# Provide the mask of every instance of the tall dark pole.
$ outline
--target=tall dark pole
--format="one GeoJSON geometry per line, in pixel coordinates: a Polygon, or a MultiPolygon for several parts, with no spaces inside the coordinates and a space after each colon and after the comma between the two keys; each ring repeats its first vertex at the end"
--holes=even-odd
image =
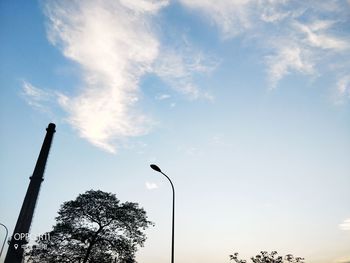
{"type": "Polygon", "coordinates": [[[27,245],[27,237],[29,236],[29,232],[33,216],[34,211],[43,177],[46,164],[54,133],[55,133],[55,124],[51,123],[48,126],[46,135],[38,158],[36,164],[33,174],[30,178],[30,182],[22,206],[9,246],[5,260],[5,263],[21,263],[22,261],[24,250],[23,246],[27,245]]]}
{"type": "Polygon", "coordinates": [[[157,165],[153,164],[151,164],[150,167],[154,170],[164,175],[169,181],[171,185],[173,194],[172,211],[172,241],[171,258],[171,263],[174,263],[174,235],[175,211],[175,192],[173,184],[169,177],[164,173],[161,170],[157,165]]]}
{"type": "Polygon", "coordinates": [[[5,237],[1,248],[0,255],[0,259],[3,251],[3,249],[7,239],[8,234],[8,230],[6,226],[4,224],[0,223],[0,225],[4,227],[6,232],[5,237]]]}

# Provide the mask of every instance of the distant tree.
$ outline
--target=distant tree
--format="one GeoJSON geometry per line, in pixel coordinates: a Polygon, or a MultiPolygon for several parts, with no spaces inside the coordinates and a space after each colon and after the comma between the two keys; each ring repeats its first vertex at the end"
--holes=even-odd
{"type": "Polygon", "coordinates": [[[51,238],[42,238],[42,240],[37,240],[37,244],[31,250],[27,252],[27,262],[34,263],[62,262],[97,263],[113,262],[124,263],[134,263],[137,246],[142,246],[147,238],[143,231],[153,223],[147,220],[146,212],[135,203],[129,202],[121,203],[114,194],[108,193],[98,190],[91,190],[77,196],[76,200],[65,202],[61,207],[56,218],[56,223],[53,227],[52,231],[44,234],[43,236],[51,238]]]}
{"type": "MultiPolygon", "coordinates": [[[[285,262],[292,263],[304,263],[304,258],[299,257],[295,257],[291,254],[287,254],[284,258],[282,256],[278,256],[278,253],[275,251],[271,251],[273,252],[269,253],[265,251],[261,251],[260,254],[250,258],[253,263],[287,263],[285,262]]],[[[230,259],[230,261],[233,261],[237,263],[246,263],[247,261],[238,258],[238,253],[234,253],[233,255],[229,255],[230,259]]]]}

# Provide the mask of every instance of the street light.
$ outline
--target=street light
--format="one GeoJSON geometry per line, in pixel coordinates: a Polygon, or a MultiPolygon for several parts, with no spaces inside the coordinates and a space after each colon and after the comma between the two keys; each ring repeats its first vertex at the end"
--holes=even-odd
{"type": "Polygon", "coordinates": [[[171,263],[174,263],[174,222],[175,216],[174,218],[175,212],[175,192],[173,184],[169,177],[164,173],[161,170],[157,165],[153,164],[151,164],[150,167],[154,170],[164,175],[169,181],[171,185],[173,193],[173,199],[172,216],[172,242],[171,259],[171,263]]]}
{"type": "Polygon", "coordinates": [[[5,238],[3,244],[1,248],[0,255],[0,259],[3,251],[3,249],[7,239],[8,234],[8,230],[6,226],[4,224],[0,223],[0,225],[1,225],[5,228],[6,232],[5,238]]]}

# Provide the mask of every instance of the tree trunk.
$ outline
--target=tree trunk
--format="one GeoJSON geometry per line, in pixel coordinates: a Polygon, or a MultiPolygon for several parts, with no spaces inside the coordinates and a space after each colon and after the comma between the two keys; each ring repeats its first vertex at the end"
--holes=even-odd
{"type": "Polygon", "coordinates": [[[103,228],[101,227],[100,227],[92,239],[90,244],[87,250],[84,258],[83,263],[87,263],[89,257],[93,246],[95,243],[95,241],[99,233],[100,232],[101,232],[103,228]]]}
{"type": "Polygon", "coordinates": [[[93,245],[95,244],[94,241],[92,241],[89,246],[86,252],[85,256],[83,260],[83,263],[87,263],[87,261],[90,255],[93,245]]]}

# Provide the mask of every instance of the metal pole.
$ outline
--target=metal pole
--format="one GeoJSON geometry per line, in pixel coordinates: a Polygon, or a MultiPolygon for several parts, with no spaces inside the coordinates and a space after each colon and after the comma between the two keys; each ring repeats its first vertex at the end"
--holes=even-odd
{"type": "Polygon", "coordinates": [[[173,193],[173,199],[172,216],[172,242],[171,259],[171,263],[174,263],[174,235],[175,211],[175,192],[173,184],[169,177],[164,173],[161,171],[160,173],[164,175],[169,181],[171,185],[173,193]]]}
{"type": "Polygon", "coordinates": [[[0,255],[0,259],[3,251],[3,249],[5,244],[8,236],[8,230],[6,226],[4,224],[0,223],[0,225],[1,225],[5,228],[6,232],[6,234],[3,244],[1,248],[0,255]]]}
{"type": "Polygon", "coordinates": [[[172,241],[171,258],[171,263],[174,263],[174,235],[175,217],[175,190],[172,182],[170,178],[164,173],[161,170],[157,165],[153,164],[151,164],[150,167],[154,170],[164,175],[169,181],[171,185],[173,193],[173,197],[172,218],[172,241]]]}

